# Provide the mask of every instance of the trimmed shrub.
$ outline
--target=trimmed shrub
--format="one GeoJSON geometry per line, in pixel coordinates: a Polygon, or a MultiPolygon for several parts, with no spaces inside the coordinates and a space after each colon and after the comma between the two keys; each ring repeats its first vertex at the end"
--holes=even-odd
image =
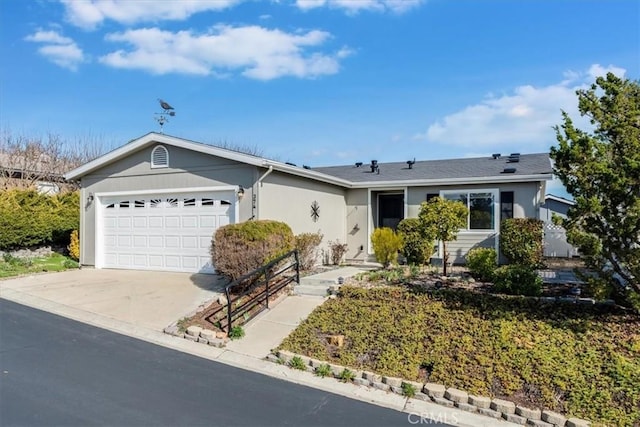
{"type": "Polygon", "coordinates": [[[543,254],[543,221],[532,218],[511,218],[503,221],[501,225],[500,236],[500,252],[513,264],[518,264],[528,266],[535,268],[542,266],[543,254]]]}
{"type": "Polygon", "coordinates": [[[340,265],[344,256],[347,252],[349,246],[345,243],[341,243],[337,240],[334,242],[330,241],[329,243],[331,259],[333,265],[340,265]]]}
{"type": "Polygon", "coordinates": [[[401,251],[402,255],[406,258],[408,264],[417,265],[422,265],[426,263],[433,253],[434,239],[424,234],[424,230],[418,218],[405,218],[398,224],[398,234],[402,237],[403,245],[401,251]]]}
{"type": "Polygon", "coordinates": [[[80,260],[79,259],[80,253],[80,246],[78,230],[73,230],[70,237],[70,243],[68,247],[69,255],[70,257],[76,261],[80,260]]]}
{"type": "Polygon", "coordinates": [[[260,220],[226,225],[217,229],[212,242],[211,251],[212,261],[217,272],[232,280],[236,279],[258,268],[284,254],[292,250],[294,245],[294,236],[289,226],[281,222],[269,220],[260,220]]]}
{"type": "Polygon", "coordinates": [[[492,281],[493,279],[494,273],[497,267],[497,254],[494,248],[474,248],[469,251],[466,257],[466,264],[471,274],[475,279],[483,281],[492,281]]]}
{"type": "Polygon", "coordinates": [[[374,230],[371,236],[371,240],[376,259],[380,263],[386,268],[392,264],[396,264],[397,262],[398,253],[402,247],[402,239],[393,229],[386,227],[382,227],[374,230]]]}
{"type": "Polygon", "coordinates": [[[310,270],[315,266],[318,254],[318,248],[324,236],[319,232],[316,233],[302,233],[296,236],[295,237],[295,247],[298,251],[300,267],[303,270],[310,270]]]}
{"type": "Polygon", "coordinates": [[[69,244],[71,231],[79,228],[79,192],[57,194],[52,196],[41,194],[34,190],[25,190],[13,189],[0,192],[0,250],[22,248],[50,244],[58,244],[66,246],[69,244]]]}
{"type": "Polygon", "coordinates": [[[494,275],[494,290],[498,292],[512,295],[539,296],[542,292],[542,279],[535,270],[530,267],[521,265],[507,265],[496,269],[494,275]]]}

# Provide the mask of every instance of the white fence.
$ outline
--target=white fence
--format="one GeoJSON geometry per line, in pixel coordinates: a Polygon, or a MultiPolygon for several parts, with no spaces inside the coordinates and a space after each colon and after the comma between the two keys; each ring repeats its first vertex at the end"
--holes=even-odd
{"type": "Polygon", "coordinates": [[[565,229],[562,227],[549,222],[544,222],[544,256],[549,257],[565,257],[570,258],[579,255],[578,250],[567,242],[565,229]]]}

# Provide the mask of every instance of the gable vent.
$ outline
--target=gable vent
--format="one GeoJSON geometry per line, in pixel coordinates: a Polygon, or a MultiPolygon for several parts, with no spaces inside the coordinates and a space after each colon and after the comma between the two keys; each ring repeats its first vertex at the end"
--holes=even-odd
{"type": "Polygon", "coordinates": [[[168,153],[167,149],[163,146],[158,145],[152,150],[151,157],[151,168],[159,168],[168,167],[169,165],[168,153]]]}

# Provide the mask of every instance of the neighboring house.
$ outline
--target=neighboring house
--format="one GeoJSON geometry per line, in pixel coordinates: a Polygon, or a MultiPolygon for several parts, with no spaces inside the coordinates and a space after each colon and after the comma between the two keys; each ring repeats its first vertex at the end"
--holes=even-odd
{"type": "Polygon", "coordinates": [[[209,254],[212,235],[219,226],[254,219],[272,219],[287,222],[295,233],[320,231],[324,235],[323,248],[332,240],[348,244],[347,261],[358,262],[374,260],[369,237],[374,228],[382,226],[394,227],[404,218],[417,216],[422,202],[437,195],[463,201],[470,207],[468,226],[449,247],[453,262],[463,262],[468,249],[477,246],[497,247],[501,219],[513,217],[538,217],[547,179],[551,179],[551,166],[548,154],[391,163],[357,163],[353,165],[317,168],[301,167],[161,134],[149,133],[66,174],[66,179],[79,181],[81,188],[81,264],[105,268],[143,269],[196,272],[213,272],[209,254]]]}
{"type": "Polygon", "coordinates": [[[567,242],[565,229],[561,226],[557,225],[553,223],[553,216],[557,216],[566,219],[568,211],[576,202],[550,194],[546,194],[544,203],[540,207],[540,218],[544,223],[544,256],[551,257],[566,257],[568,258],[578,256],[578,249],[567,242]]]}
{"type": "Polygon", "coordinates": [[[65,181],[63,175],[58,173],[48,172],[49,168],[45,162],[39,160],[35,161],[29,161],[17,156],[13,156],[6,153],[0,152],[0,189],[23,188],[33,187],[43,194],[55,194],[59,193],[65,181]]]}

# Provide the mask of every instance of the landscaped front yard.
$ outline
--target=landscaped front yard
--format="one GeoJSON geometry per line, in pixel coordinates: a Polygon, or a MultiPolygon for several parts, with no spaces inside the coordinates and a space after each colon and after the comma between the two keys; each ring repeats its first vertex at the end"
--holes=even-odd
{"type": "Polygon", "coordinates": [[[640,426],[640,317],[613,307],[549,303],[517,297],[502,297],[460,290],[436,291],[430,294],[413,292],[403,287],[378,287],[370,289],[344,286],[338,299],[329,300],[313,312],[281,345],[282,349],[354,368],[407,379],[439,383],[475,394],[508,399],[527,407],[550,409],[601,423],[631,426],[640,426]],[[344,335],[344,345],[340,348],[329,344],[327,336],[344,335]]]}
{"type": "Polygon", "coordinates": [[[62,271],[73,268],[78,268],[78,263],[70,258],[57,253],[54,253],[48,256],[32,258],[18,258],[6,254],[0,258],[0,278],[10,277],[39,272],[49,272],[62,271]]]}

